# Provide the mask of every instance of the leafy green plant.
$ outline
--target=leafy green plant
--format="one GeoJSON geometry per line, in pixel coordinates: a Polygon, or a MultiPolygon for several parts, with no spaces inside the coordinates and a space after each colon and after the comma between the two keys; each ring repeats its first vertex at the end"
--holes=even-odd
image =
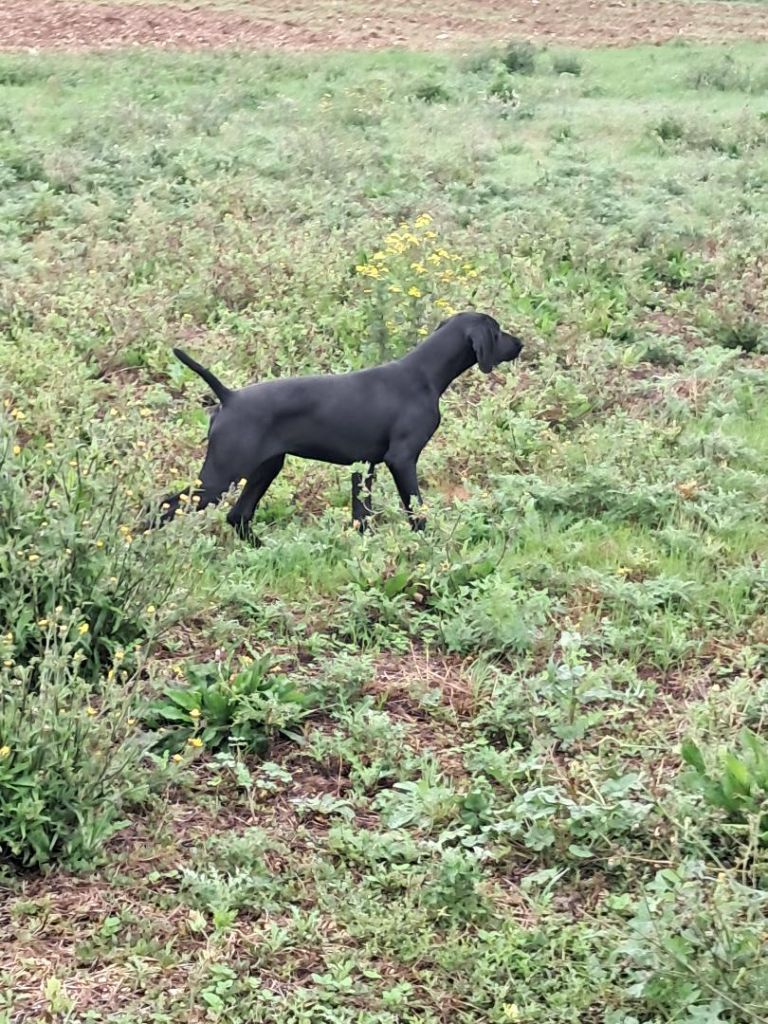
{"type": "Polygon", "coordinates": [[[652,126],[652,133],[663,142],[674,142],[683,139],[686,133],[686,126],[677,118],[670,115],[663,118],[652,126]]]}
{"type": "Polygon", "coordinates": [[[271,871],[267,858],[277,856],[282,848],[260,829],[252,828],[240,834],[217,836],[204,843],[196,852],[192,865],[181,872],[181,889],[186,902],[193,907],[207,911],[217,920],[232,922],[239,911],[248,909],[253,914],[276,906],[281,886],[271,871]]]}
{"type": "Polygon", "coordinates": [[[552,601],[546,591],[524,597],[515,587],[490,578],[477,583],[471,590],[460,595],[463,600],[439,603],[438,607],[443,614],[440,623],[442,641],[448,651],[464,653],[481,650],[488,656],[501,656],[524,653],[532,647],[545,620],[552,601]]]}
{"type": "Polygon", "coordinates": [[[756,828],[758,843],[768,847],[768,741],[747,728],[741,731],[741,749],[737,752],[725,750],[720,752],[712,766],[708,767],[704,752],[693,740],[685,740],[681,750],[683,759],[692,769],[683,776],[683,784],[702,797],[710,807],[723,811],[729,821],[747,825],[751,820],[756,828]]]}
{"type": "Polygon", "coordinates": [[[433,771],[426,771],[419,780],[396,782],[391,790],[381,794],[379,801],[389,828],[396,829],[409,825],[428,831],[453,820],[458,814],[460,807],[460,797],[452,786],[436,777],[433,771]]]}
{"type": "Polygon", "coordinates": [[[417,84],[413,93],[414,98],[426,103],[444,103],[450,101],[451,97],[451,93],[442,83],[432,80],[426,80],[417,84]]]}
{"type": "Polygon", "coordinates": [[[552,58],[552,67],[554,73],[560,75],[567,74],[576,77],[581,75],[583,71],[583,66],[582,62],[576,55],[570,54],[555,54],[552,58]]]}
{"type": "Polygon", "coordinates": [[[156,733],[155,748],[179,752],[188,746],[216,750],[228,746],[238,746],[255,753],[265,753],[273,736],[280,735],[296,738],[295,729],[316,704],[315,697],[310,691],[302,689],[286,674],[275,670],[271,657],[266,655],[256,659],[250,659],[235,672],[231,662],[215,662],[188,665],[186,670],[188,683],[186,687],[167,687],[159,697],[150,703],[143,716],[146,727],[156,733]]]}
{"type": "Polygon", "coordinates": [[[537,48],[529,42],[512,42],[506,48],[501,57],[502,62],[509,73],[529,75],[534,73],[536,66],[537,48]]]}
{"type": "Polygon", "coordinates": [[[348,710],[338,712],[339,728],[330,733],[319,732],[309,737],[307,743],[307,753],[319,763],[325,766],[329,774],[342,770],[347,773],[353,792],[365,792],[377,789],[389,780],[401,778],[406,774],[413,759],[406,746],[404,729],[385,712],[371,708],[371,698],[365,698],[361,704],[348,710]]]}
{"type": "Polygon", "coordinates": [[[714,879],[702,862],[685,862],[675,869],[665,868],[658,870],[640,898],[633,901],[628,937],[619,940],[619,956],[629,958],[630,996],[641,1001],[641,1005],[669,1020],[732,1021],[742,1024],[762,1024],[768,999],[768,973],[764,953],[766,894],[751,890],[722,872],[714,879]]]}
{"type": "MultiPolygon", "coordinates": [[[[5,660],[31,668],[33,681],[42,656],[63,629],[77,645],[81,663],[80,674],[92,681],[133,661],[134,652],[159,635],[163,626],[156,609],[165,607],[168,618],[173,618],[168,606],[183,597],[185,589],[181,552],[173,553],[166,540],[134,535],[133,518],[122,483],[98,451],[76,450],[71,458],[56,463],[18,444],[0,419],[0,575],[4,582],[0,592],[0,623],[6,623],[5,660]]],[[[23,423],[24,414],[17,409],[17,423],[23,423]]]]}
{"type": "Polygon", "coordinates": [[[448,849],[443,852],[437,865],[423,889],[422,903],[437,915],[438,919],[446,924],[481,921],[489,916],[489,901],[483,890],[484,875],[477,855],[460,849],[448,849]]]}
{"type": "Polygon", "coordinates": [[[503,109],[514,111],[520,106],[520,95],[516,86],[516,81],[510,74],[503,64],[497,64],[493,75],[490,80],[487,88],[488,96],[499,104],[503,105],[503,109]]]}
{"type": "Polygon", "coordinates": [[[136,677],[123,672],[118,679],[101,680],[97,688],[81,674],[84,662],[79,648],[64,632],[32,666],[0,667],[0,856],[27,868],[45,868],[58,861],[75,866],[92,858],[108,838],[122,827],[126,807],[142,798],[147,789],[138,768],[146,745],[137,738],[132,711],[136,706],[136,677]]]}
{"type": "Polygon", "coordinates": [[[708,89],[724,92],[729,91],[747,92],[752,91],[764,91],[768,86],[768,77],[764,71],[756,73],[753,67],[741,64],[732,54],[726,54],[721,58],[710,61],[695,68],[687,75],[687,83],[692,88],[701,90],[708,89]]]}

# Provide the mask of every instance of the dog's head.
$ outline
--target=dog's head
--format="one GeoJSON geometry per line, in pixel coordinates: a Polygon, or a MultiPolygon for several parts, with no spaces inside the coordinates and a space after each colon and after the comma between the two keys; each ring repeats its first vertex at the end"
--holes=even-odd
{"type": "Polygon", "coordinates": [[[517,359],[523,347],[521,339],[502,330],[498,322],[492,317],[486,314],[458,314],[467,317],[467,337],[474,350],[479,368],[485,373],[489,373],[499,364],[517,359]]]}

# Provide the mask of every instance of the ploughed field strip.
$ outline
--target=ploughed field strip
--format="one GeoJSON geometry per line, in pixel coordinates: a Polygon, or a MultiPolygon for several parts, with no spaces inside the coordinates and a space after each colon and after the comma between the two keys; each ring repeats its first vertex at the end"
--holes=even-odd
{"type": "Polygon", "coordinates": [[[542,43],[582,46],[656,44],[682,39],[718,42],[737,39],[768,40],[768,17],[763,3],[695,2],[662,2],[647,0],[626,3],[567,0],[557,3],[524,0],[438,0],[432,3],[375,0],[371,3],[310,2],[302,0],[286,5],[277,0],[183,3],[110,3],[64,0],[5,0],[0,6],[0,50],[38,49],[64,51],[106,50],[137,46],[189,49],[372,50],[396,47],[427,50],[464,48],[484,42],[515,38],[532,39],[542,43]]]}

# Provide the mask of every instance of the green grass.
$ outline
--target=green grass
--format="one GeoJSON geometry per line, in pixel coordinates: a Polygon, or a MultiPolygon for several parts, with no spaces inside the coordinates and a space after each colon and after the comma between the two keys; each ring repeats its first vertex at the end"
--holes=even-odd
{"type": "Polygon", "coordinates": [[[726,49],[689,46],[537,55],[533,74],[508,74],[497,53],[464,58],[388,54],[321,57],[150,54],[0,58],[0,573],[0,852],[3,856],[0,1021],[155,1022],[509,1022],[752,1024],[766,1020],[766,846],[763,761],[768,575],[768,331],[764,242],[768,234],[768,67],[759,45],[726,49]],[[526,338],[524,358],[489,379],[471,371],[444,397],[442,426],[420,460],[430,526],[423,536],[408,532],[388,479],[377,482],[377,529],[361,540],[348,526],[349,471],[295,460],[274,484],[256,515],[257,548],[231,537],[220,509],[181,518],[157,535],[141,534],[142,506],[198,473],[207,422],[200,384],[169,353],[179,343],[233,386],[278,375],[357,368],[408,350],[447,310],[475,305],[526,338]],[[684,739],[697,744],[694,770],[680,758],[684,739]]]}

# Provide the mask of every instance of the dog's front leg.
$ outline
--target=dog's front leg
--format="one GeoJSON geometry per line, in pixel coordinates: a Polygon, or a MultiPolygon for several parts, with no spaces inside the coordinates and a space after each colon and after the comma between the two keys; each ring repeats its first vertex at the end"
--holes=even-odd
{"type": "Polygon", "coordinates": [[[386,463],[392,475],[403,505],[407,513],[412,531],[423,531],[426,526],[426,519],[414,511],[412,505],[414,498],[419,505],[422,503],[418,481],[416,459],[403,457],[397,457],[390,459],[388,458],[386,463]]]}

